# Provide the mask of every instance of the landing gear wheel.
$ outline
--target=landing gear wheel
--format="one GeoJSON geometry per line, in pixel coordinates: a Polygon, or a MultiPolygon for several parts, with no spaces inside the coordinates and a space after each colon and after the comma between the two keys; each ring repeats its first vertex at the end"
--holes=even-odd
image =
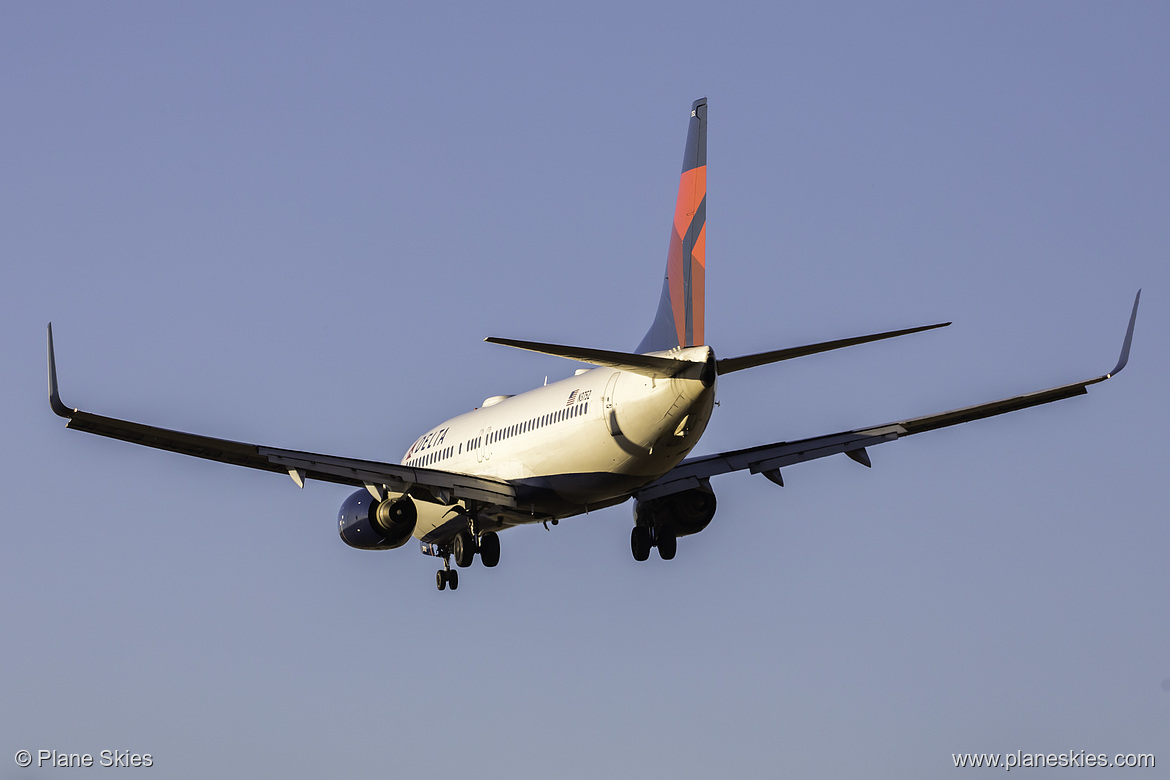
{"type": "Polygon", "coordinates": [[[468,531],[464,530],[457,533],[453,539],[452,550],[455,563],[458,567],[463,568],[470,566],[473,562],[477,547],[474,536],[468,531]]]}
{"type": "Polygon", "coordinates": [[[649,527],[643,526],[635,526],[632,531],[631,536],[631,548],[634,559],[639,562],[646,561],[649,556],[651,547],[653,546],[649,527]]]}
{"type": "Polygon", "coordinates": [[[498,535],[494,532],[485,532],[480,536],[479,545],[479,552],[481,561],[485,567],[494,567],[499,563],[501,551],[498,535]]]}
{"type": "Polygon", "coordinates": [[[671,560],[675,557],[677,549],[677,537],[673,532],[667,531],[660,531],[657,536],[656,544],[661,559],[667,561],[671,560]]]}
{"type": "Polygon", "coordinates": [[[436,587],[441,591],[448,587],[453,591],[457,589],[458,585],[458,574],[457,570],[441,569],[436,572],[436,587]]]}

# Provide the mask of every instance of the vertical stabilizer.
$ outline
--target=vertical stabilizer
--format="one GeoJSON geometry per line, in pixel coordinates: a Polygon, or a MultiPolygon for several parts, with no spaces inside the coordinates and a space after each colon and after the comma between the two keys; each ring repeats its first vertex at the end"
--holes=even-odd
{"type": "Polygon", "coordinates": [[[668,253],[666,273],[656,316],[649,330],[637,348],[638,353],[704,345],[705,233],[707,98],[693,102],[668,253]]]}

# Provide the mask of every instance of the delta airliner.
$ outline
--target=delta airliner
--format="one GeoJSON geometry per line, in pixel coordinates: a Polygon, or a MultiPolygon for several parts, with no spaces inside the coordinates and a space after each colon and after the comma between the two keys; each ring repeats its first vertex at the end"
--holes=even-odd
{"type": "Polygon", "coordinates": [[[699,99],[692,106],[662,290],[651,327],[633,353],[492,338],[486,341],[571,359],[591,366],[566,379],[517,395],[487,397],[481,407],[442,422],[419,437],[396,464],[280,449],[202,436],[97,415],[65,406],[59,395],[51,325],[48,330],[49,399],[53,412],[67,419],[69,428],[179,453],[288,475],[300,487],[309,478],[358,488],[341,505],[337,524],[342,541],[361,550],[391,550],[417,538],[424,553],[443,560],[435,580],[439,590],[458,588],[458,569],[471,565],[477,555],[486,568],[500,561],[499,532],[514,526],[557,521],[633,499],[632,557],[643,562],[655,548],[663,560],[675,557],[678,537],[700,533],[717,511],[711,477],[742,469],[783,486],[782,467],[839,453],[869,467],[867,448],[905,436],[1085,394],[1088,386],[1118,374],[1128,360],[1140,294],[1135,298],[1118,363],[1108,374],[1048,389],[942,413],[814,437],[688,459],[710,420],[720,375],[806,355],[947,326],[941,323],[732,358],[718,358],[704,337],[707,100],[699,99]]]}

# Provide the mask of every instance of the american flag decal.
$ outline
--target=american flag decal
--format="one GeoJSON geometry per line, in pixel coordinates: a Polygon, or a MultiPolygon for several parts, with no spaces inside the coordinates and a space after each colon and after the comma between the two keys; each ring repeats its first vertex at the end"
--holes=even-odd
{"type": "Polygon", "coordinates": [[[575,389],[570,393],[567,401],[565,406],[570,406],[575,403],[578,392],[579,391],[575,389]]]}

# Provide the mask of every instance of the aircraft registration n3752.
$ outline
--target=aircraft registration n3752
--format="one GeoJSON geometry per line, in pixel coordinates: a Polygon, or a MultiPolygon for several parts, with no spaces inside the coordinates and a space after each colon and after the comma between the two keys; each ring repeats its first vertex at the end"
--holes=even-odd
{"type": "Polygon", "coordinates": [[[1118,362],[1110,372],[1093,378],[950,411],[807,438],[688,459],[711,419],[719,376],[793,358],[943,327],[951,323],[933,324],[731,358],[718,358],[704,337],[707,99],[692,104],[662,288],[650,328],[633,352],[492,338],[486,341],[590,364],[570,377],[514,396],[489,396],[480,407],[440,423],[419,437],[397,464],[282,449],[203,436],[98,415],[65,406],[59,394],[51,324],[48,329],[48,374],[50,407],[74,429],[178,453],[287,475],[299,486],[312,479],[358,488],[340,505],[338,533],[349,546],[364,550],[393,550],[416,538],[423,552],[443,560],[435,578],[438,589],[458,588],[458,569],[471,565],[477,555],[486,568],[500,561],[499,532],[520,525],[552,522],[633,500],[632,555],[644,562],[654,548],[665,561],[675,557],[678,538],[698,533],[709,525],[717,509],[710,478],[739,470],[759,475],[782,487],[781,468],[839,453],[869,467],[868,447],[911,435],[1085,394],[1088,386],[1109,379],[1125,367],[1129,355],[1141,292],[1134,301],[1118,362]]]}

